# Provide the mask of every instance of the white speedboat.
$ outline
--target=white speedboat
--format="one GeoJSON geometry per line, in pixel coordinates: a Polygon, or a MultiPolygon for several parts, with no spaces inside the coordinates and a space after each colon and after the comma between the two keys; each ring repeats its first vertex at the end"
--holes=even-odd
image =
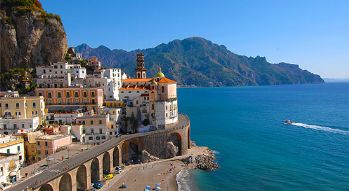
{"type": "Polygon", "coordinates": [[[285,126],[286,125],[289,125],[293,123],[291,120],[288,119],[284,121],[285,126]]]}

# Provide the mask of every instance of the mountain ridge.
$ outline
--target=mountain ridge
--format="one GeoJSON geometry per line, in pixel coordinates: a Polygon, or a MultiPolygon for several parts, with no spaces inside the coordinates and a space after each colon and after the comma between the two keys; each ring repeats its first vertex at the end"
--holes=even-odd
{"type": "Polygon", "coordinates": [[[219,45],[212,42],[201,37],[191,37],[181,40],[176,39],[167,43],[161,43],[153,48],[139,49],[128,51],[120,49],[110,49],[103,45],[93,48],[84,43],[74,48],[85,57],[97,56],[101,60],[104,67],[117,67],[121,68],[129,75],[133,76],[135,64],[135,57],[137,52],[143,52],[145,56],[145,65],[148,70],[148,75],[153,76],[157,70],[157,66],[161,66],[165,74],[174,79],[181,85],[192,86],[226,86],[249,85],[265,85],[288,84],[317,83],[324,83],[323,79],[319,76],[308,71],[300,69],[298,65],[282,62],[275,64],[269,63],[266,58],[261,56],[251,57],[236,54],[227,49],[224,45],[219,45]]]}

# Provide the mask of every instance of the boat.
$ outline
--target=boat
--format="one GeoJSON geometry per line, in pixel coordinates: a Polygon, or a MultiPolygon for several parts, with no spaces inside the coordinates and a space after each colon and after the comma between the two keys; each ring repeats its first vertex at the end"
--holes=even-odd
{"type": "Polygon", "coordinates": [[[288,119],[284,121],[285,126],[286,125],[289,125],[293,123],[294,122],[288,119]]]}

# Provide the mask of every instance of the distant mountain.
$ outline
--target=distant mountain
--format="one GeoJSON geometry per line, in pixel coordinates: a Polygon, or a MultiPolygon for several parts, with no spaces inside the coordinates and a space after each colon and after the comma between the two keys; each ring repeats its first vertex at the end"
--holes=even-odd
{"type": "Polygon", "coordinates": [[[342,82],[349,82],[349,78],[323,78],[325,82],[329,83],[342,82]]]}
{"type": "Polygon", "coordinates": [[[305,70],[300,69],[298,65],[295,65],[286,63],[272,64],[268,62],[265,57],[249,57],[235,54],[229,51],[225,46],[216,44],[203,38],[197,37],[193,37],[182,40],[176,40],[172,41],[167,44],[161,44],[155,47],[141,50],[128,51],[117,49],[111,50],[103,45],[96,48],[92,48],[85,44],[80,45],[75,48],[76,52],[82,53],[83,57],[97,56],[102,62],[104,67],[116,67],[120,68],[129,75],[134,76],[134,73],[136,52],[143,52],[145,56],[145,65],[148,70],[148,75],[151,76],[155,74],[157,70],[157,66],[161,67],[166,76],[174,79],[181,85],[210,86],[225,86],[248,85],[264,85],[287,84],[316,83],[324,83],[323,79],[319,76],[305,70]]]}

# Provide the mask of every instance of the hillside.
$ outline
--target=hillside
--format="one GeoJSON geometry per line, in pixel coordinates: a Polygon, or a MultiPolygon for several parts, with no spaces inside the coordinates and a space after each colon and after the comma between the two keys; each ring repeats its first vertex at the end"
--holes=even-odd
{"type": "Polygon", "coordinates": [[[127,51],[117,49],[111,50],[103,45],[93,49],[86,44],[78,45],[75,50],[80,53],[85,57],[96,56],[102,61],[104,67],[118,67],[128,74],[134,75],[135,59],[136,53],[140,51],[144,53],[145,57],[145,64],[148,70],[148,75],[155,75],[157,66],[161,66],[162,69],[167,76],[174,79],[181,85],[210,86],[225,86],[248,85],[263,85],[286,84],[319,83],[324,82],[319,75],[315,75],[308,71],[300,69],[298,65],[284,63],[274,64],[268,63],[265,57],[249,57],[235,54],[229,51],[225,46],[215,44],[203,38],[197,37],[193,37],[182,40],[176,40],[172,41],[167,44],[161,44],[155,47],[142,50],[127,51]]]}
{"type": "Polygon", "coordinates": [[[48,13],[44,10],[38,0],[0,0],[0,72],[8,71],[11,68],[31,68],[37,65],[42,65],[64,60],[64,56],[67,50],[67,41],[66,36],[60,17],[56,15],[48,13]]]}

